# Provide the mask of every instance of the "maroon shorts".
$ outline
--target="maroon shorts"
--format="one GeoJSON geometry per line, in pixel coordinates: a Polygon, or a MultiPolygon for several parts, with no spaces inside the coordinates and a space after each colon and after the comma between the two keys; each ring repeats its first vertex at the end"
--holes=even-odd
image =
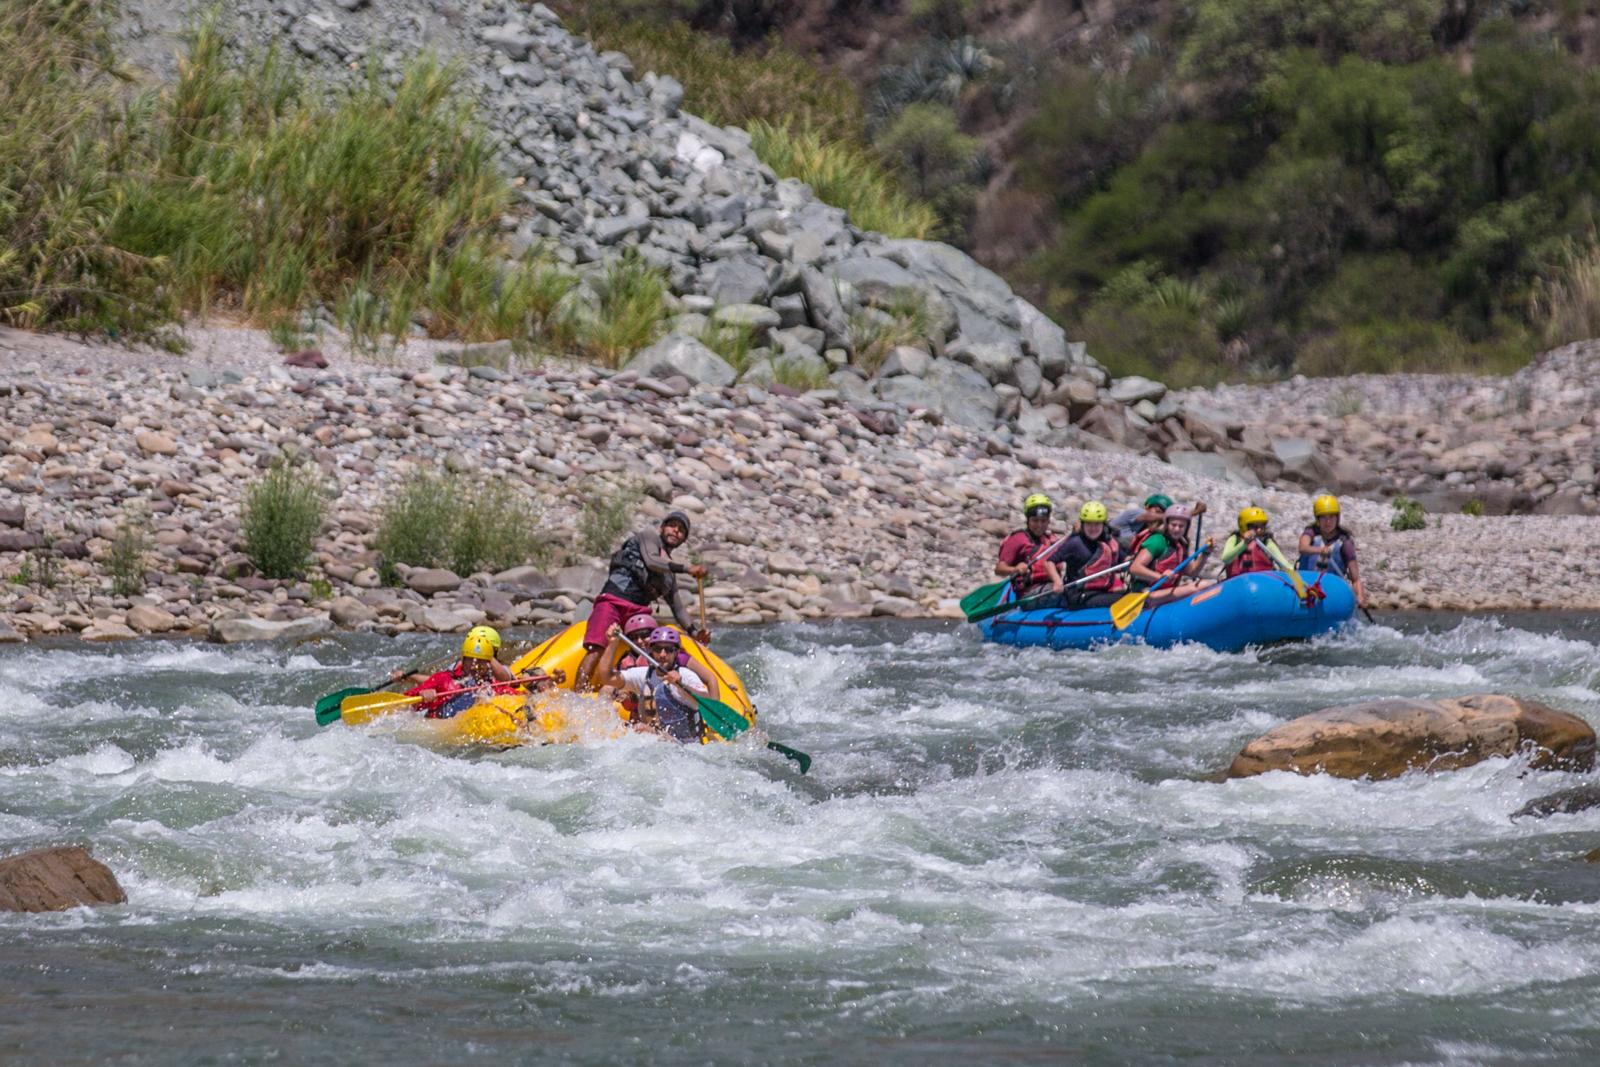
{"type": "Polygon", "coordinates": [[[648,605],[636,604],[610,594],[601,594],[594,602],[586,627],[584,637],[584,647],[594,649],[602,648],[608,643],[607,630],[613,624],[620,626],[634,615],[648,612],[648,605]]]}

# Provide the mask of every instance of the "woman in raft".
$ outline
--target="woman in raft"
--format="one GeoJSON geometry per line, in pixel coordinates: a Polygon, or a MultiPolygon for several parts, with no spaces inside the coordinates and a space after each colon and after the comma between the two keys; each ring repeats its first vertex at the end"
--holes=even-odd
{"type": "MultiPolygon", "coordinates": [[[[1192,554],[1188,536],[1192,513],[1187,507],[1175,506],[1167,509],[1161,531],[1146,537],[1136,551],[1129,571],[1134,592],[1149,589],[1179,567],[1192,554]]],[[[1213,541],[1208,539],[1200,554],[1187,564],[1181,572],[1150,594],[1147,604],[1154,606],[1189,596],[1216,583],[1212,580],[1198,578],[1212,551],[1213,541]]]]}

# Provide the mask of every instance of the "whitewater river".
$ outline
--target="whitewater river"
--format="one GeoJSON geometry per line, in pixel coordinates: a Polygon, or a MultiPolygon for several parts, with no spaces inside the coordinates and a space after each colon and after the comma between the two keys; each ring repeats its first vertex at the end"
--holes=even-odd
{"type": "Polygon", "coordinates": [[[0,851],[82,840],[120,876],[128,905],[56,915],[0,915],[0,1061],[11,1063],[895,1063],[963,1062],[1402,1063],[1594,1062],[1600,1055],[1600,868],[1573,858],[1600,844],[1600,811],[1513,824],[1507,816],[1529,799],[1583,780],[1497,760],[1457,773],[1371,784],[1277,774],[1226,784],[1211,780],[1245,741],[1301,712],[1372,695],[1529,694],[1600,723],[1600,622],[1549,617],[1499,620],[1415,617],[1304,646],[1238,655],[1131,647],[1086,654],[982,648],[958,626],[853,623],[730,630],[718,645],[754,688],[769,735],[815,755],[810,777],[756,744],[683,748],[641,737],[474,755],[437,752],[385,732],[314,726],[309,706],[319,694],[390,670],[431,647],[425,641],[346,637],[292,649],[167,642],[0,650],[0,851]]]}

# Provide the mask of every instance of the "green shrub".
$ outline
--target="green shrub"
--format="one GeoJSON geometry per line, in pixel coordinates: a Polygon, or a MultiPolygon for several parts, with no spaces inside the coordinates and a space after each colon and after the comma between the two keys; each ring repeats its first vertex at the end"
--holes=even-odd
{"type": "Polygon", "coordinates": [[[754,121],[748,126],[754,152],[781,177],[792,177],[808,184],[822,201],[844,209],[857,227],[895,237],[927,238],[935,235],[942,225],[937,209],[904,193],[894,173],[871,150],[849,142],[829,140],[816,129],[754,121]]]}
{"type": "Polygon", "coordinates": [[[241,518],[245,553],[262,576],[273,579],[297,578],[303,576],[326,516],[328,495],[320,473],[313,465],[281,457],[274,461],[268,472],[245,490],[241,518]]]}
{"type": "Polygon", "coordinates": [[[418,567],[445,567],[464,577],[482,570],[500,571],[532,561],[541,564],[552,554],[553,542],[542,533],[543,517],[541,510],[502,480],[441,472],[418,472],[400,482],[384,503],[375,545],[381,557],[380,574],[391,584],[398,582],[397,563],[418,567]]]}
{"type": "Polygon", "coordinates": [[[894,348],[904,345],[925,347],[934,332],[935,326],[932,315],[921,299],[895,301],[893,306],[880,314],[869,313],[866,309],[860,309],[851,316],[852,333],[855,349],[854,363],[871,376],[878,371],[894,348]]]}
{"type": "Polygon", "coordinates": [[[1600,336],[1600,244],[1592,235],[1585,241],[1566,240],[1561,244],[1556,264],[1533,287],[1531,315],[1545,342],[1554,346],[1600,336]]]}
{"type": "Polygon", "coordinates": [[[911,190],[917,197],[931,205],[946,219],[963,220],[970,214],[976,191],[973,180],[979,145],[977,139],[962,134],[953,111],[946,105],[928,102],[907,106],[875,140],[879,149],[905,176],[911,190]]]}
{"type": "Polygon", "coordinates": [[[741,375],[749,368],[756,345],[756,333],[753,327],[740,324],[711,322],[700,332],[699,340],[731,365],[741,375]]]}
{"type": "Polygon", "coordinates": [[[829,372],[826,366],[814,360],[789,357],[780,357],[773,362],[773,379],[775,383],[803,392],[821,388],[827,384],[829,372]]]}
{"type": "Polygon", "coordinates": [[[578,538],[580,547],[590,556],[607,556],[615,549],[619,540],[629,529],[642,497],[642,491],[636,483],[628,482],[616,485],[598,482],[589,489],[583,500],[578,523],[578,538]]]}
{"type": "Polygon", "coordinates": [[[1485,503],[1480,499],[1474,498],[1463,504],[1461,508],[1461,514],[1472,517],[1482,517],[1485,512],[1485,503]]]}
{"type": "Polygon", "coordinates": [[[1391,529],[1402,532],[1425,529],[1427,525],[1426,515],[1420,503],[1398,495],[1393,502],[1395,513],[1391,519],[1391,529]]]}
{"type": "Polygon", "coordinates": [[[111,578],[113,596],[126,597],[141,594],[145,587],[146,558],[149,550],[148,518],[140,512],[130,512],[124,516],[113,537],[106,561],[106,569],[111,578]]]}
{"type": "Polygon", "coordinates": [[[617,367],[636,351],[649,345],[658,337],[667,314],[668,286],[661,271],[649,265],[636,253],[631,251],[610,264],[603,275],[590,283],[599,297],[594,306],[575,313],[566,328],[572,331],[571,345],[577,354],[608,367],[617,367]]]}

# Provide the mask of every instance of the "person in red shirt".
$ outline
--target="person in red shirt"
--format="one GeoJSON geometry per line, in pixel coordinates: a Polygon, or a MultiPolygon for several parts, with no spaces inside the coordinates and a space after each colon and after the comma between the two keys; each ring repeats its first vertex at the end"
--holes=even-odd
{"type": "Polygon", "coordinates": [[[490,695],[506,695],[516,691],[516,683],[509,680],[497,680],[502,673],[510,675],[495,657],[498,634],[484,632],[488,627],[479,627],[468,633],[463,645],[461,657],[454,666],[431,675],[407,691],[404,695],[423,697],[420,708],[428,718],[450,718],[490,695]]]}
{"type": "Polygon", "coordinates": [[[1053,504],[1049,497],[1042,493],[1033,493],[1024,502],[1025,527],[1008,535],[1001,544],[994,574],[1012,579],[1014,598],[1019,599],[1051,585],[1051,577],[1044,560],[1057,542],[1049,535],[1053,504]]]}

